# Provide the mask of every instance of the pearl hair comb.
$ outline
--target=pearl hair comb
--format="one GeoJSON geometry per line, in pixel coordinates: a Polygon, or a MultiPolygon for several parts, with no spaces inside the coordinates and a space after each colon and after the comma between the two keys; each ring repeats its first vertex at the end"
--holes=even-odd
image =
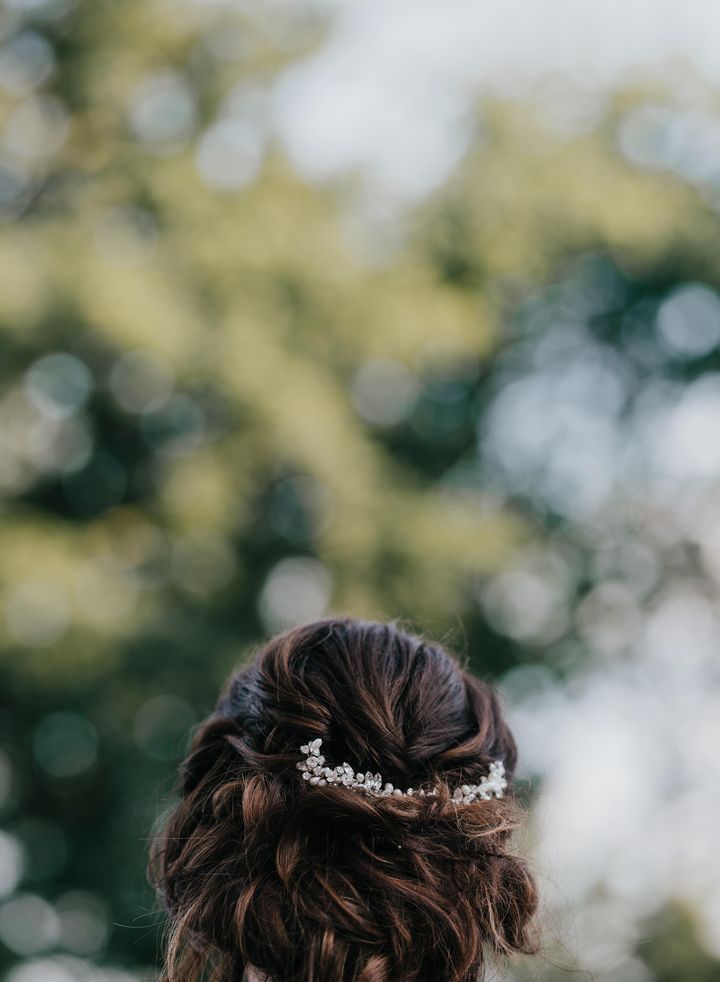
{"type": "MultiPolygon", "coordinates": [[[[305,759],[297,763],[296,767],[302,772],[303,779],[313,786],[340,785],[361,789],[374,795],[383,797],[396,796],[426,796],[438,795],[437,787],[429,791],[410,788],[403,790],[396,788],[389,782],[384,783],[380,773],[362,772],[355,773],[351,766],[345,762],[335,767],[325,766],[325,758],[320,752],[323,739],[317,738],[299,747],[305,759]]],[[[502,798],[507,783],[503,761],[498,760],[490,764],[489,774],[481,778],[480,784],[458,786],[452,793],[452,801],[459,804],[468,804],[480,800],[488,800],[493,797],[502,798]]]]}

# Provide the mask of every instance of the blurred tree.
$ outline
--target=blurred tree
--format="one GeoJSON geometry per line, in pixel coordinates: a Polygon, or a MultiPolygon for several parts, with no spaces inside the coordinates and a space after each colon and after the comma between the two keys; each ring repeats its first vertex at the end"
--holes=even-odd
{"type": "MultiPolygon", "coordinates": [[[[208,710],[227,671],[262,634],[330,609],[381,617],[401,617],[457,645],[479,670],[498,674],[550,650],[558,673],[583,649],[572,629],[514,633],[483,592],[523,543],[551,541],[570,558],[576,599],[592,591],[594,547],[549,492],[548,456],[526,475],[505,469],[485,423],[502,388],[526,375],[552,325],[586,322],[591,353],[622,363],[624,408],[638,396],[650,370],[670,384],[717,369],[717,346],[680,361],[648,334],[658,305],[688,279],[717,287],[720,270],[709,246],[719,227],[715,207],[671,174],[643,173],[624,160],[616,144],[617,123],[634,103],[620,98],[596,133],[561,138],[530,109],[499,103],[478,108],[485,133],[450,186],[405,224],[405,243],[380,264],[365,261],[380,244],[369,229],[362,249],[347,234],[340,195],[307,187],[294,177],[272,143],[267,103],[278,69],[317,41],[323,25],[309,13],[297,14],[286,36],[271,19],[187,3],[39,0],[2,9],[0,195],[0,445],[2,650],[0,890],[12,896],[0,913],[0,969],[56,948],[96,962],[141,971],[155,963],[160,920],[143,880],[147,837],[192,723],[208,710]]],[[[674,959],[675,982],[717,977],[696,952],[674,959]]]]}

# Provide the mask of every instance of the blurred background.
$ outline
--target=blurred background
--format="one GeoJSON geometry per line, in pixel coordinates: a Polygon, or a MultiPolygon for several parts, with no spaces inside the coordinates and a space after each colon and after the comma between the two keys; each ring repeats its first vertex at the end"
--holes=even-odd
{"type": "Polygon", "coordinates": [[[331,611],[402,620],[447,643],[502,687],[521,747],[521,784],[533,810],[526,844],[542,886],[545,949],[502,978],[615,982],[717,982],[720,978],[720,250],[720,28],[713,0],[544,0],[515,4],[490,0],[0,0],[0,977],[6,982],[140,982],[154,977],[162,925],[143,871],[155,815],[168,803],[189,729],[207,713],[230,669],[270,632],[331,611]]]}

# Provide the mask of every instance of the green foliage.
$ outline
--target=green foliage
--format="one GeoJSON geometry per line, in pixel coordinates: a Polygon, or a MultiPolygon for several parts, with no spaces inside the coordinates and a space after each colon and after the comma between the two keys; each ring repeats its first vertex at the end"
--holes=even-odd
{"type": "Polygon", "coordinates": [[[698,942],[691,912],[679,908],[666,911],[663,916],[650,926],[648,933],[653,939],[652,943],[648,946],[647,963],[658,982],[669,982],[677,978],[686,978],[704,982],[717,982],[720,977],[720,964],[714,959],[709,958],[705,950],[698,942]]]}
{"type": "MultiPolygon", "coordinates": [[[[577,256],[600,257],[628,287],[625,312],[689,277],[719,285],[720,271],[711,248],[718,226],[716,212],[674,177],[637,172],[622,159],[612,138],[621,102],[596,133],[562,139],[529,108],[498,104],[482,107],[484,135],[450,186],[407,222],[405,244],[384,264],[367,264],[346,235],[341,195],[303,185],[269,142],[257,179],[238,189],[221,189],[202,179],[198,145],[231,87],[250,92],[269,85],[286,60],[316,43],[322,25],[300,21],[290,47],[259,22],[182,3],[89,0],[50,17],[51,3],[4,15],[8,33],[31,30],[50,44],[54,65],[39,90],[2,95],[0,113],[18,143],[0,236],[0,597],[7,614],[0,628],[0,743],[9,786],[1,795],[3,827],[25,850],[22,890],[86,915],[96,932],[76,954],[141,971],[156,962],[160,917],[143,879],[147,841],[191,725],[210,709],[220,682],[251,645],[294,613],[268,587],[280,567],[296,583],[311,582],[307,604],[381,618],[400,617],[456,645],[478,670],[498,674],[537,655],[489,624],[477,599],[481,584],[529,540],[569,534],[563,523],[528,495],[501,494],[478,453],[478,423],[500,378],[498,358],[514,340],[527,302],[551,282],[573,276],[577,256]],[[154,72],[188,93],[187,124],[163,136],[164,119],[137,122],[138,88],[154,72]]],[[[605,343],[624,354],[617,309],[596,318],[605,343]]],[[[674,959],[673,980],[716,978],[685,967],[685,949],[674,959]]],[[[36,951],[31,943],[0,953],[3,968],[36,951]]]]}

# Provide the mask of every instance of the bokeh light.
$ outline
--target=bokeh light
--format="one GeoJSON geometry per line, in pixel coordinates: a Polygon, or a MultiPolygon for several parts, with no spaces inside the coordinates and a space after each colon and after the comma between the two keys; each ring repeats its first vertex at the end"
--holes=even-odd
{"type": "Polygon", "coordinates": [[[10,895],[19,883],[23,870],[23,855],[19,844],[15,838],[0,830],[0,897],[10,895]]]}
{"type": "Polygon", "coordinates": [[[322,617],[328,609],[331,592],[331,579],[325,566],[314,559],[290,557],[279,561],[268,574],[260,595],[260,612],[267,629],[272,632],[286,628],[307,619],[322,617]]]}
{"type": "Polygon", "coordinates": [[[402,620],[449,643],[502,688],[520,748],[520,793],[531,809],[526,848],[541,885],[545,957],[490,970],[489,981],[716,982],[720,971],[720,871],[715,844],[720,805],[718,651],[720,640],[720,274],[715,248],[720,212],[717,9],[712,0],[538,1],[521,12],[498,0],[272,3],[57,0],[3,0],[0,13],[0,974],[2,982],[146,982],[155,977],[164,924],[143,877],[148,841],[194,727],[211,709],[228,674],[269,633],[334,611],[402,620]]]}
{"type": "Polygon", "coordinates": [[[130,98],[130,125],[135,135],[153,152],[162,154],[174,152],[185,143],[192,131],[195,119],[195,102],[192,91],[184,79],[177,73],[171,70],[163,70],[147,76],[135,86],[130,98]]]}
{"type": "Polygon", "coordinates": [[[90,956],[102,951],[109,934],[108,916],[104,904],[94,895],[78,891],[67,891],[56,900],[55,908],[59,924],[60,940],[65,950],[81,955],[90,956]]]}
{"type": "Polygon", "coordinates": [[[412,407],[418,393],[418,384],[410,371],[400,363],[387,361],[372,361],[361,366],[354,379],[352,392],[354,404],[359,412],[369,423],[380,426],[391,426],[405,419],[412,407]]]}
{"type": "Polygon", "coordinates": [[[71,620],[71,612],[62,588],[50,582],[30,581],[19,586],[8,598],[6,613],[8,630],[13,639],[23,645],[34,647],[44,647],[58,641],[69,627],[71,620]]]}
{"type": "Polygon", "coordinates": [[[25,956],[35,954],[53,945],[59,936],[59,924],[57,916],[52,906],[39,896],[28,894],[20,894],[0,905],[0,939],[4,945],[16,953],[25,956]]]}
{"type": "Polygon", "coordinates": [[[89,721],[79,713],[63,712],[56,712],[48,715],[40,723],[35,732],[33,745],[36,758],[41,767],[49,774],[58,778],[72,777],[85,771],[94,765],[97,756],[98,744],[96,731],[89,721]]]}
{"type": "Polygon", "coordinates": [[[50,417],[62,418],[75,412],[86,402],[92,387],[92,377],[86,365],[76,357],[63,353],[54,353],[40,358],[29,370],[26,377],[26,391],[29,398],[37,408],[50,417]]]}

